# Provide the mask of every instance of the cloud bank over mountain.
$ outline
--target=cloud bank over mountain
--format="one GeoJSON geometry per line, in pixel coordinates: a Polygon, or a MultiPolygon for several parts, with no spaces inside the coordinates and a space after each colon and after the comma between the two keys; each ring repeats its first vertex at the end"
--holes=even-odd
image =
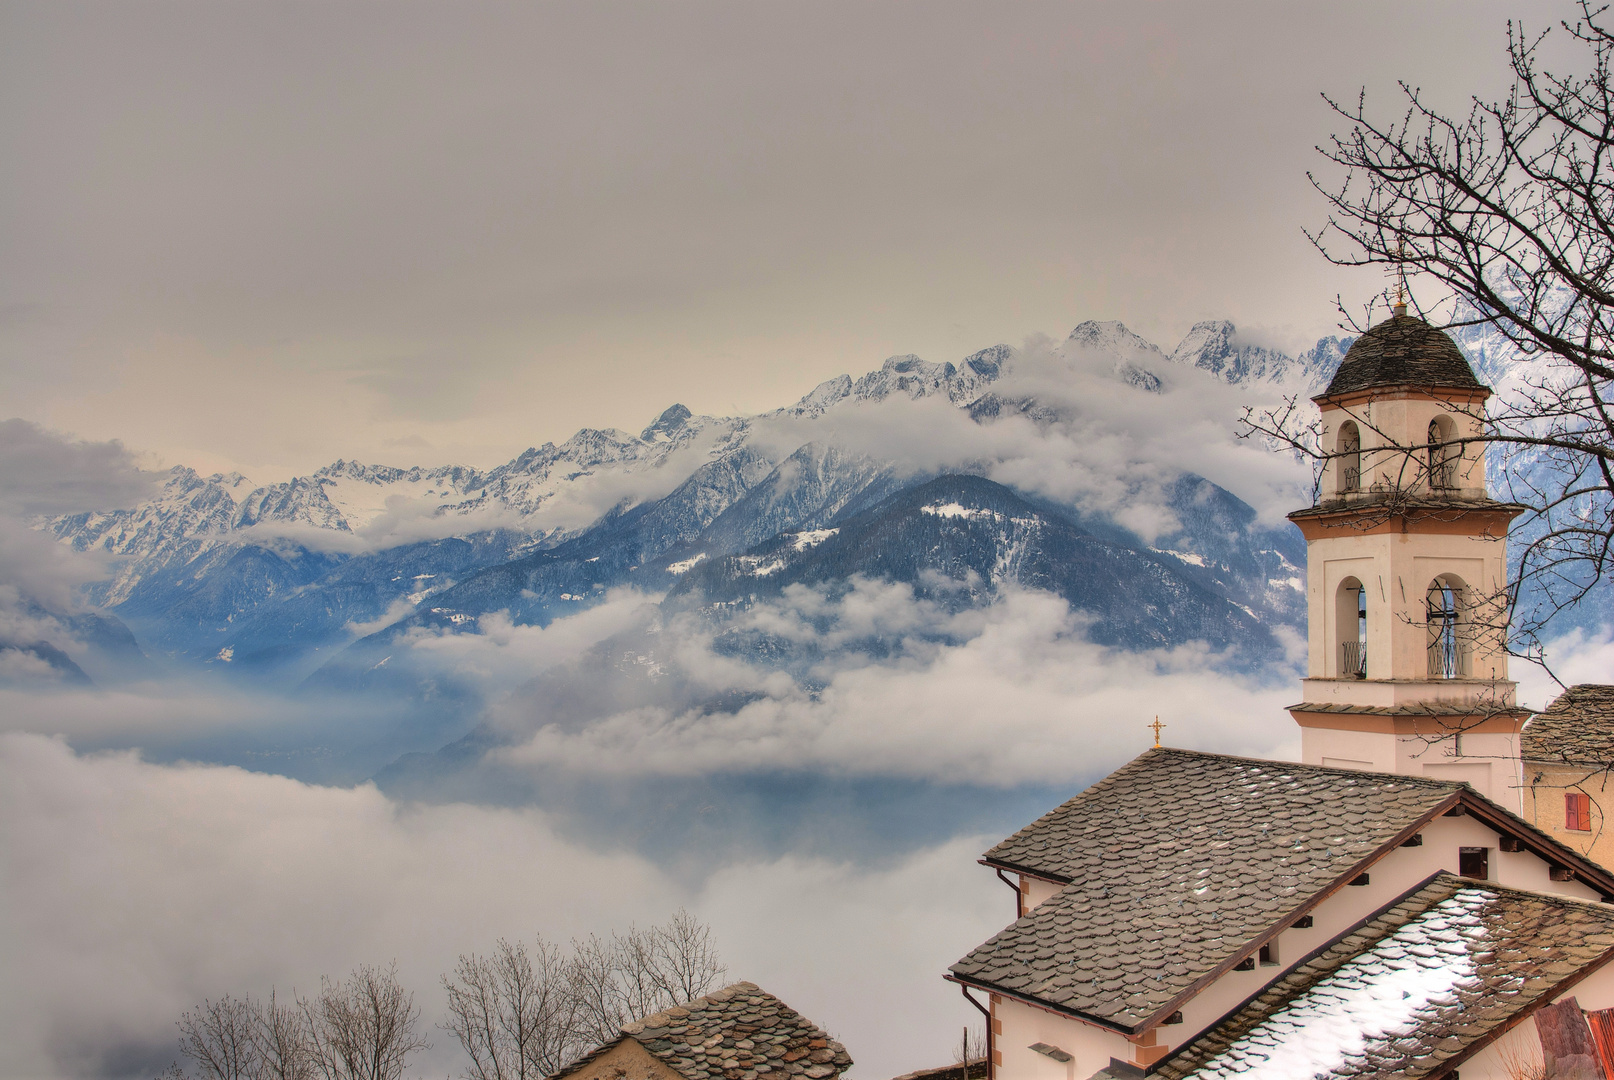
{"type": "MultiPolygon", "coordinates": [[[[0,986],[0,1073],[13,1077],[68,1075],[149,1078],[177,1057],[172,1024],[179,1013],[204,997],[315,990],[322,975],[343,976],[356,964],[396,961],[431,1026],[445,1015],[437,980],[460,952],[487,951],[498,937],[567,939],[662,920],[681,904],[712,924],[731,973],[764,984],[862,1050],[858,1064],[875,1075],[895,1071],[910,1061],[945,1057],[962,1005],[936,974],[975,938],[1002,922],[1006,895],[974,871],[973,856],[985,839],[969,835],[876,865],[792,856],[731,863],[697,883],[685,882],[637,856],[569,841],[536,810],[397,805],[369,786],[339,790],[215,765],[150,765],[131,753],[82,756],[41,735],[0,734],[0,935],[8,971],[0,986]],[[877,1018],[859,1003],[872,993],[894,1004],[877,1018]]],[[[427,1072],[456,1068],[450,1042],[434,1031],[437,1049],[418,1064],[427,1072]]]]}
{"type": "MultiPolygon", "coordinates": [[[[1281,758],[1297,749],[1286,706],[1301,665],[1305,551],[1280,514],[1305,500],[1305,468],[1231,434],[1239,407],[1308,392],[1331,372],[1348,343],[1331,337],[1291,359],[1219,322],[1200,323],[1170,354],[1115,323],[1088,322],[1064,339],[990,348],[945,364],[903,355],[765,414],[718,419],[670,406],[638,434],[586,430],[492,468],[398,468],[343,461],[279,485],[179,468],[153,482],[119,446],[79,444],[26,426],[6,432],[30,477],[0,509],[41,565],[8,561],[12,613],[38,635],[0,653],[0,943],[19,974],[0,989],[0,1025],[29,1034],[0,1050],[0,1071],[140,1076],[173,1059],[172,1018],[201,997],[297,987],[393,956],[431,1014],[436,975],[500,935],[561,937],[661,919],[680,902],[714,923],[733,973],[760,981],[832,1027],[871,1075],[938,1063],[970,1016],[935,974],[1007,915],[1007,898],[973,872],[980,847],[1146,747],[1157,715],[1167,744],[1281,758]],[[900,1036],[866,1007],[868,993],[901,1002],[900,1036]]],[[[1576,632],[1561,642],[1571,673],[1606,666],[1607,633],[1576,632]]]]}

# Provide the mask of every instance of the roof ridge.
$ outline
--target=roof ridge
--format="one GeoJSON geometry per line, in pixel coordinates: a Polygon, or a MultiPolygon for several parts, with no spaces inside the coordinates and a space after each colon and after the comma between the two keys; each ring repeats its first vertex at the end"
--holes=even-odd
{"type": "Polygon", "coordinates": [[[1429,777],[1390,772],[1380,772],[1275,759],[1268,759],[1168,747],[1160,747],[1159,749],[1182,755],[1288,768],[1296,768],[1310,771],[1358,777],[1371,777],[1387,779],[1399,783],[1407,782],[1454,790],[1468,786],[1465,782],[1433,779],[1429,777]]]}

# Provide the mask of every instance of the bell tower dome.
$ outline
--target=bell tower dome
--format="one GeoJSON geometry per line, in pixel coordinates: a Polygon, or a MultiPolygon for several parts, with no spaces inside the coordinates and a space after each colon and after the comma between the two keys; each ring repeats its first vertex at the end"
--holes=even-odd
{"type": "Polygon", "coordinates": [[[1450,337],[1397,306],[1392,317],[1371,328],[1352,345],[1325,393],[1313,399],[1320,409],[1327,462],[1316,505],[1289,515],[1307,539],[1308,665],[1301,702],[1289,710],[1302,729],[1302,758],[1309,763],[1464,780],[1501,805],[1519,809],[1518,732],[1529,713],[1516,707],[1515,684],[1508,679],[1506,644],[1507,529],[1523,507],[1490,499],[1486,487],[1485,454],[1482,433],[1484,401],[1490,396],[1450,337]]]}

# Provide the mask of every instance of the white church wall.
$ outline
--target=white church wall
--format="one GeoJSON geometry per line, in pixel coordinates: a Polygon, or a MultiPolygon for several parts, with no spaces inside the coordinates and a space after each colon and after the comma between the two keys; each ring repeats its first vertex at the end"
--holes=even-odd
{"type": "MultiPolygon", "coordinates": [[[[1473,437],[1483,433],[1482,406],[1440,395],[1400,393],[1350,405],[1325,407],[1321,415],[1324,426],[1322,446],[1338,449],[1340,430],[1346,422],[1355,422],[1360,436],[1362,470],[1357,491],[1368,491],[1375,483],[1383,487],[1428,491],[1427,445],[1430,423],[1440,417],[1450,423],[1453,437],[1473,437]]],[[[1448,450],[1455,464],[1456,494],[1472,499],[1485,496],[1484,443],[1472,443],[1448,450]]],[[[1331,469],[1327,499],[1347,495],[1340,469],[1331,469]]]]}
{"type": "Polygon", "coordinates": [[[1427,590],[1435,578],[1452,574],[1465,585],[1464,603],[1470,605],[1466,626],[1485,627],[1499,623],[1489,598],[1500,596],[1506,581],[1506,545],[1505,540],[1434,532],[1358,532],[1342,525],[1337,532],[1309,542],[1307,580],[1309,641],[1306,700],[1385,706],[1433,698],[1451,700],[1474,696],[1472,682],[1507,681],[1507,657],[1498,633],[1487,629],[1470,630],[1470,679],[1428,679],[1427,590]],[[1361,581],[1366,591],[1367,680],[1340,677],[1341,625],[1337,607],[1340,584],[1349,577],[1361,581]],[[1325,696],[1313,695],[1313,680],[1338,679],[1338,686],[1314,688],[1325,696]],[[1404,681],[1413,685],[1386,684],[1384,680],[1404,681]]]}
{"type": "Polygon", "coordinates": [[[1561,882],[1550,880],[1548,863],[1530,851],[1501,852],[1497,832],[1467,815],[1435,818],[1422,832],[1420,846],[1394,848],[1369,867],[1367,885],[1345,885],[1312,909],[1313,927],[1287,929],[1277,938],[1276,965],[1226,973],[1183,1006],[1183,1026],[1159,1029],[1175,1046],[1191,1039],[1239,1007],[1242,1003],[1318,949],[1439,872],[1459,873],[1462,847],[1487,848],[1490,879],[1502,885],[1579,899],[1598,900],[1598,893],[1579,881],[1561,882]]]}
{"type": "Polygon", "coordinates": [[[1064,886],[1057,883],[1025,875],[1020,876],[1023,911],[1028,913],[1036,907],[1058,893],[1064,886]]]}
{"type": "Polygon", "coordinates": [[[1132,1053],[1131,1044],[1119,1033],[1000,996],[992,1009],[1001,1029],[995,1036],[995,1048],[1002,1057],[996,1071],[997,1080],[1082,1080],[1108,1065],[1112,1057],[1130,1061],[1132,1053]],[[1062,1063],[1029,1047],[1038,1043],[1054,1047],[1072,1056],[1073,1061],[1062,1063]]]}

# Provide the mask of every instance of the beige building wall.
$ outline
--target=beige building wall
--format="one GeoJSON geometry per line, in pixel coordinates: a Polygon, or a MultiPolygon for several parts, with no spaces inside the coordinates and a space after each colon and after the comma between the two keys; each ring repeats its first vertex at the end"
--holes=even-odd
{"type": "Polygon", "coordinates": [[[1605,867],[1614,867],[1614,829],[1610,829],[1609,810],[1614,808],[1614,785],[1609,785],[1604,771],[1598,768],[1524,761],[1523,815],[1528,821],[1572,849],[1605,867]],[[1564,795],[1570,791],[1582,791],[1590,796],[1590,831],[1567,829],[1564,795]]]}
{"type": "Polygon", "coordinates": [[[1310,714],[1298,709],[1293,712],[1302,729],[1302,761],[1308,764],[1465,782],[1481,794],[1514,813],[1523,814],[1522,789],[1524,778],[1520,765],[1518,723],[1512,716],[1483,719],[1472,717],[1393,717],[1310,714]],[[1465,728],[1459,736],[1448,733],[1453,724],[1465,728]]]}
{"type": "MultiPolygon", "coordinates": [[[[1344,459],[1334,458],[1324,482],[1324,499],[1369,498],[1374,488],[1430,493],[1426,446],[1430,422],[1441,418],[1451,425],[1451,435],[1459,438],[1479,436],[1483,431],[1483,394],[1448,391],[1401,391],[1390,393],[1374,388],[1322,405],[1323,446],[1329,453],[1340,449],[1340,431],[1348,422],[1357,425],[1361,444],[1360,482],[1355,492],[1344,488],[1344,459]]],[[[1475,442],[1450,449],[1457,487],[1443,492],[1465,498],[1485,497],[1484,443],[1475,442]]]]}
{"type": "Polygon", "coordinates": [[[579,1070],[569,1075],[567,1080],[683,1080],[682,1074],[664,1064],[632,1037],[624,1037],[621,1041],[579,1070]]]}
{"type": "Polygon", "coordinates": [[[1020,878],[1021,898],[1021,908],[1023,913],[1027,913],[1059,892],[1064,887],[1058,883],[1022,874],[1020,878]]]}
{"type": "Polygon", "coordinates": [[[1306,530],[1321,535],[1308,543],[1307,591],[1309,656],[1305,695],[1306,701],[1391,706],[1431,700],[1453,701],[1492,696],[1500,704],[1514,704],[1500,624],[1504,613],[1499,601],[1506,584],[1506,540],[1434,530],[1448,524],[1422,521],[1417,532],[1403,532],[1395,527],[1363,533],[1345,525],[1326,530],[1314,524],[1306,530]],[[1459,627],[1466,635],[1470,678],[1430,680],[1428,670],[1427,590],[1437,578],[1461,581],[1467,607],[1459,627]],[[1354,611],[1340,618],[1341,589],[1351,579],[1366,589],[1366,680],[1344,676],[1342,647],[1348,634],[1354,639],[1357,621],[1354,611]]]}
{"type": "Polygon", "coordinates": [[[1118,1032],[998,995],[992,995],[992,1005],[996,1077],[1017,1080],[1084,1080],[1108,1065],[1112,1057],[1125,1061],[1132,1060],[1131,1043],[1118,1032]],[[1071,1055],[1072,1061],[1062,1063],[1029,1047],[1041,1042],[1071,1055]]]}

